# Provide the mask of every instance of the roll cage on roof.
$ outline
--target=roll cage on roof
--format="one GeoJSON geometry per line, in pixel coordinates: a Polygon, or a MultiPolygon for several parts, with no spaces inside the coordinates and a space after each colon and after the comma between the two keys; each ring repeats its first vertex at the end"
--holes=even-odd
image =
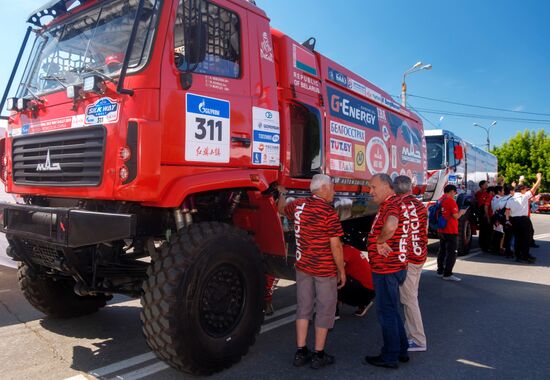
{"type": "Polygon", "coordinates": [[[47,3],[34,11],[28,16],[27,22],[32,24],[38,27],[42,27],[46,25],[42,23],[42,18],[46,16],[50,16],[56,18],[66,14],[71,8],[75,3],[79,2],[81,5],[91,0],[52,0],[47,3]]]}

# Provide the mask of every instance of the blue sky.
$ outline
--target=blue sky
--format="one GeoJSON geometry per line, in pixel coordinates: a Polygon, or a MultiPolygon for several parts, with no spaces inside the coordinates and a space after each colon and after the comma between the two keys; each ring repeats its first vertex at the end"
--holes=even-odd
{"type": "MultiPolygon", "coordinates": [[[[271,18],[273,26],[301,42],[312,36],[317,37],[317,50],[335,60],[394,95],[399,96],[403,72],[417,61],[433,64],[433,70],[415,73],[407,77],[408,94],[443,100],[546,115],[534,115],[473,108],[409,97],[410,104],[416,108],[426,110],[420,113],[434,124],[449,129],[473,143],[483,145],[486,139],[485,132],[473,126],[474,121],[488,127],[494,119],[499,122],[491,130],[491,144],[501,144],[519,131],[544,129],[550,134],[550,28],[547,23],[550,12],[550,2],[537,0],[513,1],[465,0],[457,1],[426,0],[419,2],[400,0],[376,1],[344,0],[340,1],[300,0],[256,0],[271,18]],[[549,120],[545,122],[506,121],[502,118],[549,120]],[[477,114],[474,118],[443,115],[446,113],[477,114]]],[[[47,0],[21,0],[13,2],[2,1],[2,11],[0,15],[0,45],[3,49],[0,65],[0,88],[3,92],[24,33],[26,16],[47,0]]],[[[426,120],[425,129],[434,128],[426,120]]]]}

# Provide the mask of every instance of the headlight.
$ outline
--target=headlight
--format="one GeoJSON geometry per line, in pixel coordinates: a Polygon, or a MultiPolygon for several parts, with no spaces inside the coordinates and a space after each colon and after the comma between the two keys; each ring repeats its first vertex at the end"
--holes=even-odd
{"type": "Polygon", "coordinates": [[[86,92],[90,92],[101,93],[103,92],[103,88],[104,86],[103,81],[100,76],[95,75],[91,75],[93,76],[88,76],[84,78],[83,79],[83,90],[86,92]]]}
{"type": "Polygon", "coordinates": [[[66,94],[69,99],[74,99],[80,97],[81,86],[75,85],[71,85],[66,88],[66,94]]]}
{"type": "Polygon", "coordinates": [[[18,99],[19,98],[11,97],[13,98],[8,98],[6,104],[6,109],[9,111],[18,111],[17,107],[18,99]]]}
{"type": "Polygon", "coordinates": [[[26,110],[30,100],[28,99],[23,98],[19,98],[17,101],[17,109],[20,111],[24,111],[26,110]]]}

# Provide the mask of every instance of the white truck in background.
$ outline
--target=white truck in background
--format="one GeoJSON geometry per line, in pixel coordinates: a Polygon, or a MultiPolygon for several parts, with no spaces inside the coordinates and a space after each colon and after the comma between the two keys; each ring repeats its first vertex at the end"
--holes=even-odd
{"type": "MultiPolygon", "coordinates": [[[[479,188],[478,183],[483,180],[489,181],[489,186],[496,185],[498,164],[496,156],[477,147],[459,137],[452,132],[439,129],[435,130],[425,130],[425,137],[427,149],[427,187],[422,200],[427,203],[429,209],[443,194],[444,187],[449,184],[456,185],[458,190],[457,202],[460,208],[468,210],[459,221],[459,240],[458,249],[459,255],[465,255],[470,251],[472,240],[472,235],[476,233],[478,224],[475,212],[475,193],[479,188]]],[[[436,232],[430,231],[432,235],[436,232]]]]}

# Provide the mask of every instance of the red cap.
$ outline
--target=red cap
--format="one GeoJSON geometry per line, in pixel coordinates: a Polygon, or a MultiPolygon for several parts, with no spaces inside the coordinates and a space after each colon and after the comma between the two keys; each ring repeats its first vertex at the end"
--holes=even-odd
{"type": "Polygon", "coordinates": [[[117,54],[113,54],[106,56],[105,60],[105,64],[107,65],[116,64],[122,64],[123,58],[124,58],[122,53],[115,53],[117,54]]]}

